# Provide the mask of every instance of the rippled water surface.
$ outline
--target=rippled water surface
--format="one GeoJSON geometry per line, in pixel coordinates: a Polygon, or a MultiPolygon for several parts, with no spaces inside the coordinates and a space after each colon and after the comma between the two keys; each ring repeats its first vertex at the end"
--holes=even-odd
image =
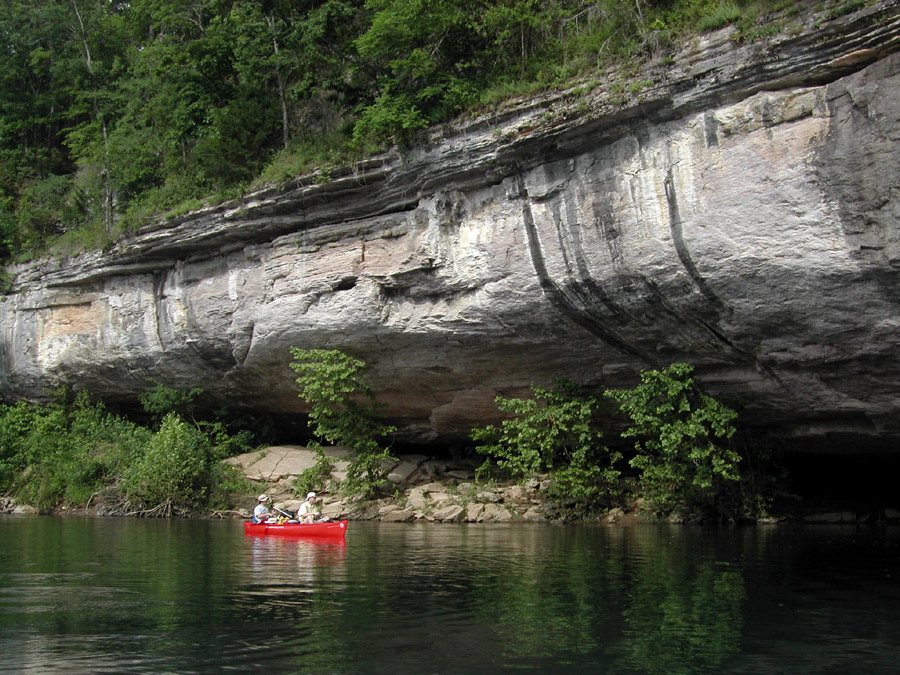
{"type": "Polygon", "coordinates": [[[390,524],[351,522],[345,543],[244,536],[241,523],[230,521],[168,521],[0,516],[0,673],[198,673],[235,672],[300,673],[493,673],[497,671],[591,673],[894,673],[900,669],[900,539],[897,530],[831,526],[704,529],[650,525],[616,528],[586,526],[390,524]]]}

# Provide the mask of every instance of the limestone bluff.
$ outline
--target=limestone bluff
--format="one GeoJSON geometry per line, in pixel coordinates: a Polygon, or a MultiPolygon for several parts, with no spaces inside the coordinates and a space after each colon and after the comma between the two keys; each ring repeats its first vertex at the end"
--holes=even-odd
{"type": "Polygon", "coordinates": [[[641,369],[688,360],[707,390],[741,404],[743,422],[824,447],[895,448],[900,430],[900,6],[884,1],[836,20],[814,14],[788,34],[751,44],[734,43],[727,28],[695,41],[667,65],[648,66],[628,81],[612,73],[567,91],[508,105],[492,113],[434,130],[428,143],[402,154],[392,153],[322,177],[307,177],[145,228],[106,251],[18,266],[0,308],[0,384],[5,397],[41,400],[61,383],[85,388],[109,400],[132,401],[155,380],[177,388],[201,387],[223,405],[269,412],[301,412],[288,347],[344,349],[372,365],[371,382],[403,438],[425,442],[459,438],[473,425],[496,420],[493,399],[565,377],[595,387],[629,386],[641,369]]]}

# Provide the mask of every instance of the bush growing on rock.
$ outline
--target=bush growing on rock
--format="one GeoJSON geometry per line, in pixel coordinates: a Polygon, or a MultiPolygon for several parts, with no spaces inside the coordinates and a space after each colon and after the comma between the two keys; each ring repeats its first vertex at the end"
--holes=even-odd
{"type": "Polygon", "coordinates": [[[619,402],[621,409],[631,421],[631,426],[621,435],[637,439],[635,445],[636,454],[628,463],[638,471],[638,491],[647,509],[660,515],[678,512],[685,516],[701,514],[724,515],[730,510],[722,501],[729,486],[738,482],[740,456],[726,445],[734,433],[737,413],[701,391],[692,379],[693,366],[686,363],[676,363],[663,370],[648,370],[641,373],[641,383],[633,389],[608,390],[605,395],[619,402]]]}
{"type": "Polygon", "coordinates": [[[341,489],[349,495],[373,496],[385,480],[387,470],[394,459],[388,450],[377,440],[393,432],[395,428],[384,424],[377,419],[378,405],[370,388],[362,378],[367,368],[365,363],[338,350],[292,348],[291,352],[294,358],[291,367],[298,375],[296,381],[301,390],[299,396],[310,405],[309,418],[313,433],[327,442],[348,447],[354,451],[341,489]]]}
{"type": "MultiPolygon", "coordinates": [[[[737,413],[701,391],[691,377],[693,366],[678,362],[662,370],[642,371],[640,384],[633,389],[608,390],[604,395],[616,401],[631,423],[621,437],[636,439],[635,454],[627,464],[637,472],[636,496],[642,500],[643,509],[662,517],[675,513],[689,517],[733,517],[737,509],[740,456],[728,446],[737,413]]],[[[548,495],[557,503],[564,517],[585,517],[622,498],[618,466],[623,454],[606,448],[600,428],[604,420],[599,399],[584,395],[569,384],[554,392],[532,385],[533,399],[496,398],[499,409],[515,416],[497,426],[472,429],[478,452],[488,458],[477,473],[481,479],[495,469],[517,478],[548,471],[551,479],[548,495]]]]}
{"type": "Polygon", "coordinates": [[[532,385],[534,397],[530,399],[509,399],[500,396],[495,400],[501,411],[516,415],[498,425],[472,429],[472,437],[478,444],[477,451],[488,458],[478,471],[478,477],[483,478],[495,468],[514,477],[524,477],[541,472],[550,472],[551,485],[547,493],[569,517],[580,517],[592,513],[602,506],[613,503],[619,493],[620,472],[616,467],[622,456],[606,447],[599,426],[600,399],[580,393],[575,386],[565,383],[556,392],[532,385]]]}

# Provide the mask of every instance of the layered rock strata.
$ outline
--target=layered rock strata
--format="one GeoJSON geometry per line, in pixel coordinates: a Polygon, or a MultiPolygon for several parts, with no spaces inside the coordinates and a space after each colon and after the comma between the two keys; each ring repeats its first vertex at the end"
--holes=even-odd
{"type": "Polygon", "coordinates": [[[106,251],[20,266],[0,307],[0,385],[6,398],[42,399],[64,382],[114,400],[133,400],[156,380],[177,388],[201,387],[223,405],[267,412],[302,412],[289,363],[289,347],[344,349],[372,365],[371,383],[405,438],[430,442],[463,437],[472,425],[496,420],[495,395],[516,395],[563,378],[600,388],[633,384],[639,370],[688,360],[708,389],[740,407],[744,422],[815,442],[818,449],[892,449],[900,434],[900,11],[897,2],[883,2],[836,20],[814,15],[783,37],[737,45],[727,29],[702,38],[665,66],[649,66],[628,81],[611,74],[556,95],[522,102],[436,131],[429,143],[405,154],[386,155],[331,174],[308,177],[145,228],[106,251]]]}

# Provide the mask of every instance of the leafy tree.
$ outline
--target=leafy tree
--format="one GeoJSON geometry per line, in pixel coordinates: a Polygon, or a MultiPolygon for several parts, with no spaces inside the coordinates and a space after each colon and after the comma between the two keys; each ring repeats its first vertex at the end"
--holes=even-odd
{"type": "Polygon", "coordinates": [[[415,132],[475,101],[477,81],[484,73],[483,54],[487,39],[476,30],[473,19],[483,11],[482,3],[476,0],[368,0],[366,6],[372,13],[369,29],[355,43],[364,64],[360,67],[375,79],[375,98],[373,103],[365,107],[354,129],[354,139],[360,144],[390,137],[404,143],[415,132]]]}
{"type": "Polygon", "coordinates": [[[540,472],[550,472],[552,482],[549,494],[572,516],[584,516],[611,502],[619,492],[619,471],[615,466],[622,454],[609,450],[604,444],[598,417],[601,401],[594,397],[582,395],[574,385],[565,384],[556,392],[532,385],[533,399],[509,399],[499,396],[496,401],[500,411],[516,415],[496,426],[472,429],[473,440],[483,443],[476,450],[489,458],[479,470],[480,477],[490,471],[492,461],[502,470],[513,476],[523,477],[540,472]]]}
{"type": "Polygon", "coordinates": [[[338,350],[292,348],[293,361],[290,366],[298,375],[296,381],[301,390],[300,397],[310,406],[309,417],[314,434],[327,442],[351,448],[356,451],[349,464],[346,478],[341,488],[349,494],[371,495],[382,485],[391,461],[395,461],[389,450],[381,445],[377,439],[394,432],[394,427],[381,423],[376,417],[378,406],[373,393],[362,377],[367,368],[365,363],[338,350]]]}
{"type": "Polygon", "coordinates": [[[143,446],[149,441],[151,433],[123,419],[107,413],[100,404],[91,402],[88,396],[82,392],[69,406],[57,403],[44,407],[22,403],[0,407],[0,489],[15,493],[19,498],[42,509],[49,509],[62,504],[86,504],[94,494],[115,483],[125,467],[141,454],[143,446]]]}
{"type": "Polygon", "coordinates": [[[138,398],[145,411],[151,415],[160,423],[169,413],[175,413],[182,417],[193,419],[194,415],[194,403],[203,392],[202,388],[193,388],[185,392],[168,387],[157,381],[152,390],[140,394],[138,398]]]}
{"type": "Polygon", "coordinates": [[[63,246],[102,245],[148,216],[199,207],[203,201],[236,195],[251,181],[286,179],[321,162],[334,163],[393,143],[408,144],[425,127],[498,100],[554,86],[572,76],[590,74],[616,58],[630,69],[647,55],[669,47],[683,34],[735,22],[750,28],[757,16],[786,4],[776,0],[600,0],[586,4],[580,0],[318,0],[299,3],[283,0],[8,0],[0,5],[0,160],[0,257],[42,253],[63,236],[63,246]]]}
{"type": "Polygon", "coordinates": [[[0,407],[0,492],[7,492],[45,511],[63,505],[94,505],[103,513],[170,516],[225,505],[230,492],[247,491],[246,481],[232,467],[222,463],[242,442],[242,434],[228,435],[219,423],[193,425],[172,412],[165,416],[158,431],[154,432],[108,412],[85,393],[80,393],[69,403],[62,402],[41,406],[21,402],[0,407]]]}
{"type": "Polygon", "coordinates": [[[171,413],[165,417],[159,430],[150,441],[145,451],[138,461],[129,466],[123,477],[124,494],[132,505],[150,515],[171,515],[179,509],[194,510],[204,507],[208,502],[212,461],[216,459],[208,439],[204,434],[175,414],[171,413]]]}
{"type": "Polygon", "coordinates": [[[628,463],[640,471],[638,481],[640,495],[644,498],[646,508],[660,514],[681,512],[685,515],[711,512],[718,517],[724,490],[739,480],[739,455],[725,444],[734,435],[737,413],[701,391],[692,378],[693,366],[685,363],[676,363],[663,370],[649,370],[641,373],[641,383],[633,389],[608,390],[605,394],[619,402],[621,409],[631,421],[631,426],[623,432],[622,436],[636,438],[636,454],[628,463]]]}

